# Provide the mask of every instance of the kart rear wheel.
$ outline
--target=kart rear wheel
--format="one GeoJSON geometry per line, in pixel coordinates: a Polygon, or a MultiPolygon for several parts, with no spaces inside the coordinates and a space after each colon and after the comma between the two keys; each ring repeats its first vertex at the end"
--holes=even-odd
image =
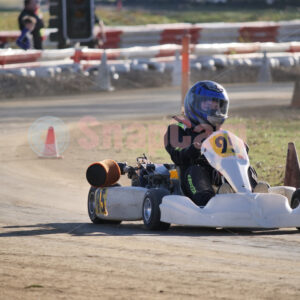
{"type": "Polygon", "coordinates": [[[160,211],[159,205],[160,205],[164,196],[169,195],[168,191],[164,189],[151,189],[146,192],[143,203],[143,219],[145,228],[149,230],[166,230],[170,227],[170,223],[161,222],[160,219],[161,216],[160,211]]]}
{"type": "Polygon", "coordinates": [[[114,224],[116,225],[121,223],[121,221],[109,220],[102,219],[100,218],[96,215],[95,202],[95,191],[98,189],[94,187],[91,187],[89,191],[87,205],[88,209],[88,213],[91,221],[95,224],[114,224]]]}
{"type": "MultiPolygon", "coordinates": [[[[297,189],[293,194],[291,200],[291,208],[293,209],[297,208],[300,204],[300,189],[297,189]]],[[[298,230],[300,230],[300,227],[297,227],[298,230]]]]}

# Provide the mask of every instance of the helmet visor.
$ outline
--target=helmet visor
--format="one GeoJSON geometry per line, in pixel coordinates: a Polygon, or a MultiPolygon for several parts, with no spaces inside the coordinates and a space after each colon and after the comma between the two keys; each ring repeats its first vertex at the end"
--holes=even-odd
{"type": "Polygon", "coordinates": [[[228,108],[228,100],[217,98],[216,97],[202,96],[195,94],[193,95],[192,106],[194,111],[193,112],[195,115],[200,116],[204,114],[207,116],[212,116],[224,118],[224,119],[227,118],[228,108]]]}

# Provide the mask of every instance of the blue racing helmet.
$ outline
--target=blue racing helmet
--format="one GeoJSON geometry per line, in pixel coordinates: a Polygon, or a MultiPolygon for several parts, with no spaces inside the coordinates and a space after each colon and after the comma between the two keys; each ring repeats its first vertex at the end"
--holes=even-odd
{"type": "Polygon", "coordinates": [[[184,108],[186,117],[191,121],[194,126],[205,123],[212,125],[214,127],[223,124],[228,115],[229,99],[225,88],[221,85],[213,81],[201,81],[192,86],[186,95],[184,102],[184,108]]]}

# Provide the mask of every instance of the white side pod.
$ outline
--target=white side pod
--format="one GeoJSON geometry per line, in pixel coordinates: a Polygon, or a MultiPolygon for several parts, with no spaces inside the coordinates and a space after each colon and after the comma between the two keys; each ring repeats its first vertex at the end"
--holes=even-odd
{"type": "Polygon", "coordinates": [[[95,193],[95,208],[97,217],[102,218],[100,219],[133,221],[142,219],[142,214],[143,200],[147,189],[140,187],[108,187],[106,188],[98,188],[95,193]]]}

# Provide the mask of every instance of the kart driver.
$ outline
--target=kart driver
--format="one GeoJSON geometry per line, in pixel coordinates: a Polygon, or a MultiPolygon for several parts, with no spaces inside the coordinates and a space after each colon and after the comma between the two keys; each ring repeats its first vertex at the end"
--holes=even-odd
{"type": "MultiPolygon", "coordinates": [[[[228,183],[222,183],[220,174],[209,164],[204,156],[200,154],[201,143],[214,131],[219,130],[221,126],[228,117],[229,98],[225,89],[222,85],[212,81],[199,81],[187,92],[184,102],[185,118],[174,117],[178,124],[170,124],[165,135],[165,148],[170,155],[173,162],[179,167],[182,192],[191,199],[197,206],[205,206],[208,202],[216,193],[213,185],[218,187],[218,193],[234,192],[228,183]]],[[[257,184],[256,171],[250,167],[248,172],[250,181],[253,189],[257,184]]]]}

